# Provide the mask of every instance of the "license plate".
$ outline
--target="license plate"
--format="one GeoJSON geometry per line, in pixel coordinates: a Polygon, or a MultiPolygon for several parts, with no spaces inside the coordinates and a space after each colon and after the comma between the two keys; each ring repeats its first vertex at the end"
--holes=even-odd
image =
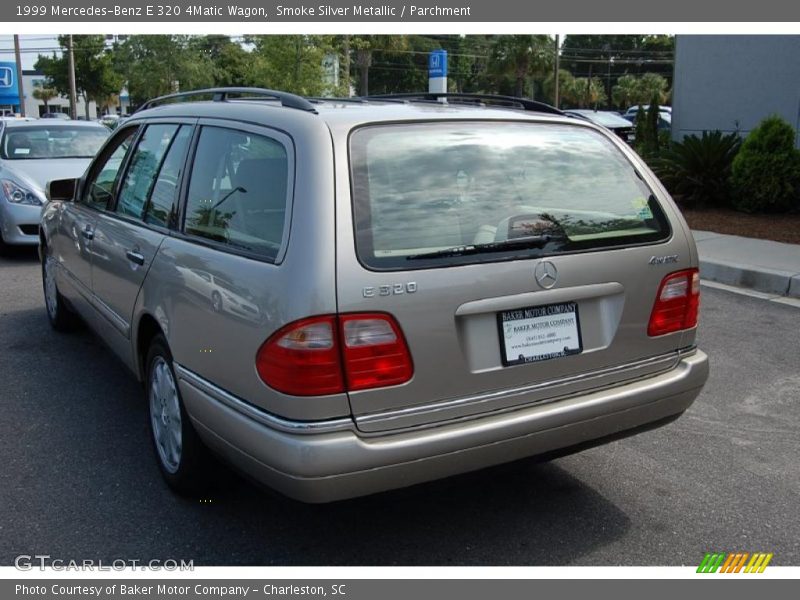
{"type": "Polygon", "coordinates": [[[541,361],[580,353],[582,349],[577,302],[567,302],[500,312],[497,316],[500,332],[501,352],[503,365],[507,366],[541,361]]]}

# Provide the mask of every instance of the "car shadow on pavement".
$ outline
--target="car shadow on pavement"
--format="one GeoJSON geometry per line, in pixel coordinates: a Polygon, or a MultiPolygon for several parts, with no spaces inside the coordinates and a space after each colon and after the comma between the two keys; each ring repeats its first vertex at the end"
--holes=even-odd
{"type": "Polygon", "coordinates": [[[224,469],[215,488],[206,498],[186,499],[172,494],[161,480],[150,443],[146,407],[141,386],[88,329],[61,336],[50,329],[43,308],[12,311],[3,316],[0,380],[0,455],[6,457],[8,467],[0,473],[0,504],[3,508],[0,564],[12,564],[14,556],[34,549],[64,559],[181,559],[204,565],[567,565],[623,536],[631,524],[626,514],[556,462],[547,463],[525,460],[426,484],[328,505],[305,505],[255,486],[224,469]]]}
{"type": "Polygon", "coordinates": [[[17,265],[30,265],[30,262],[39,262],[38,249],[36,246],[5,246],[0,249],[0,268],[17,265]]]}

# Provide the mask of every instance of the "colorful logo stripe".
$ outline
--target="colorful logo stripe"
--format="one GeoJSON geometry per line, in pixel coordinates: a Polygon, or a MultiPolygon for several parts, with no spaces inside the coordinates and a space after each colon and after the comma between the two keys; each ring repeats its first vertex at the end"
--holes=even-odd
{"type": "Polygon", "coordinates": [[[773,557],[773,553],[756,553],[739,552],[735,553],[706,553],[703,559],[697,569],[696,573],[715,573],[719,570],[720,573],[763,573],[773,557]]]}

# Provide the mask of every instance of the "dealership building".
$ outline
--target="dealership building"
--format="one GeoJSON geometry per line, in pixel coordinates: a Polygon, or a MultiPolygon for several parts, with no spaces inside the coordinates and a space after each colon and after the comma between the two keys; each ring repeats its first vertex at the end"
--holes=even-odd
{"type": "Polygon", "coordinates": [[[797,130],[796,145],[800,147],[800,48],[800,36],[793,35],[676,35],[674,77],[672,97],[672,135],[677,141],[690,134],[701,135],[703,131],[738,132],[746,136],[763,118],[778,114],[797,130]]]}
{"type": "MultiPolygon", "coordinates": [[[[34,90],[45,86],[45,77],[41,72],[34,70],[23,70],[22,77],[25,115],[31,117],[39,117],[47,112],[60,112],[69,114],[69,98],[64,96],[57,96],[45,102],[34,97],[34,90]]],[[[20,106],[18,87],[19,79],[15,62],[0,62],[0,115],[17,115],[22,113],[20,106]]],[[[119,97],[119,105],[110,111],[119,114],[129,114],[130,108],[127,94],[124,89],[119,97]]],[[[84,118],[86,114],[86,106],[84,100],[79,96],[77,100],[76,115],[84,118]]],[[[95,119],[99,117],[97,106],[95,102],[89,102],[89,119],[95,119]]]]}

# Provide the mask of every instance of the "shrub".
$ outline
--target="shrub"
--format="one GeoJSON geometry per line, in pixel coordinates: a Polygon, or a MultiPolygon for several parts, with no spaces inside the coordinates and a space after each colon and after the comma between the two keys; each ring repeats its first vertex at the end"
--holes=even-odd
{"type": "Polygon", "coordinates": [[[713,206],[718,207],[730,205],[732,165],[742,142],[736,133],[723,135],[719,130],[712,132],[703,132],[702,137],[691,135],[685,137],[682,141],[673,143],[652,166],[655,172],[670,192],[681,200],[682,204],[696,207],[713,206]]]}
{"type": "Polygon", "coordinates": [[[661,97],[655,93],[646,112],[641,104],[638,110],[636,121],[636,139],[635,146],[637,151],[643,158],[648,159],[658,156],[660,143],[658,127],[659,117],[659,105],[658,101],[661,97]]]}
{"type": "Polygon", "coordinates": [[[644,155],[647,144],[648,135],[646,115],[643,105],[639,104],[635,122],[635,148],[640,155],[644,155]]]}
{"type": "Polygon", "coordinates": [[[647,111],[647,119],[648,141],[650,145],[650,154],[653,155],[658,156],[659,152],[659,128],[658,130],[660,111],[660,94],[654,93],[647,111]]]}
{"type": "Polygon", "coordinates": [[[778,116],[772,116],[765,119],[748,135],[732,165],[732,182],[734,189],[733,203],[736,208],[746,212],[783,212],[800,207],[800,152],[795,147],[795,132],[792,126],[778,116]]]}

